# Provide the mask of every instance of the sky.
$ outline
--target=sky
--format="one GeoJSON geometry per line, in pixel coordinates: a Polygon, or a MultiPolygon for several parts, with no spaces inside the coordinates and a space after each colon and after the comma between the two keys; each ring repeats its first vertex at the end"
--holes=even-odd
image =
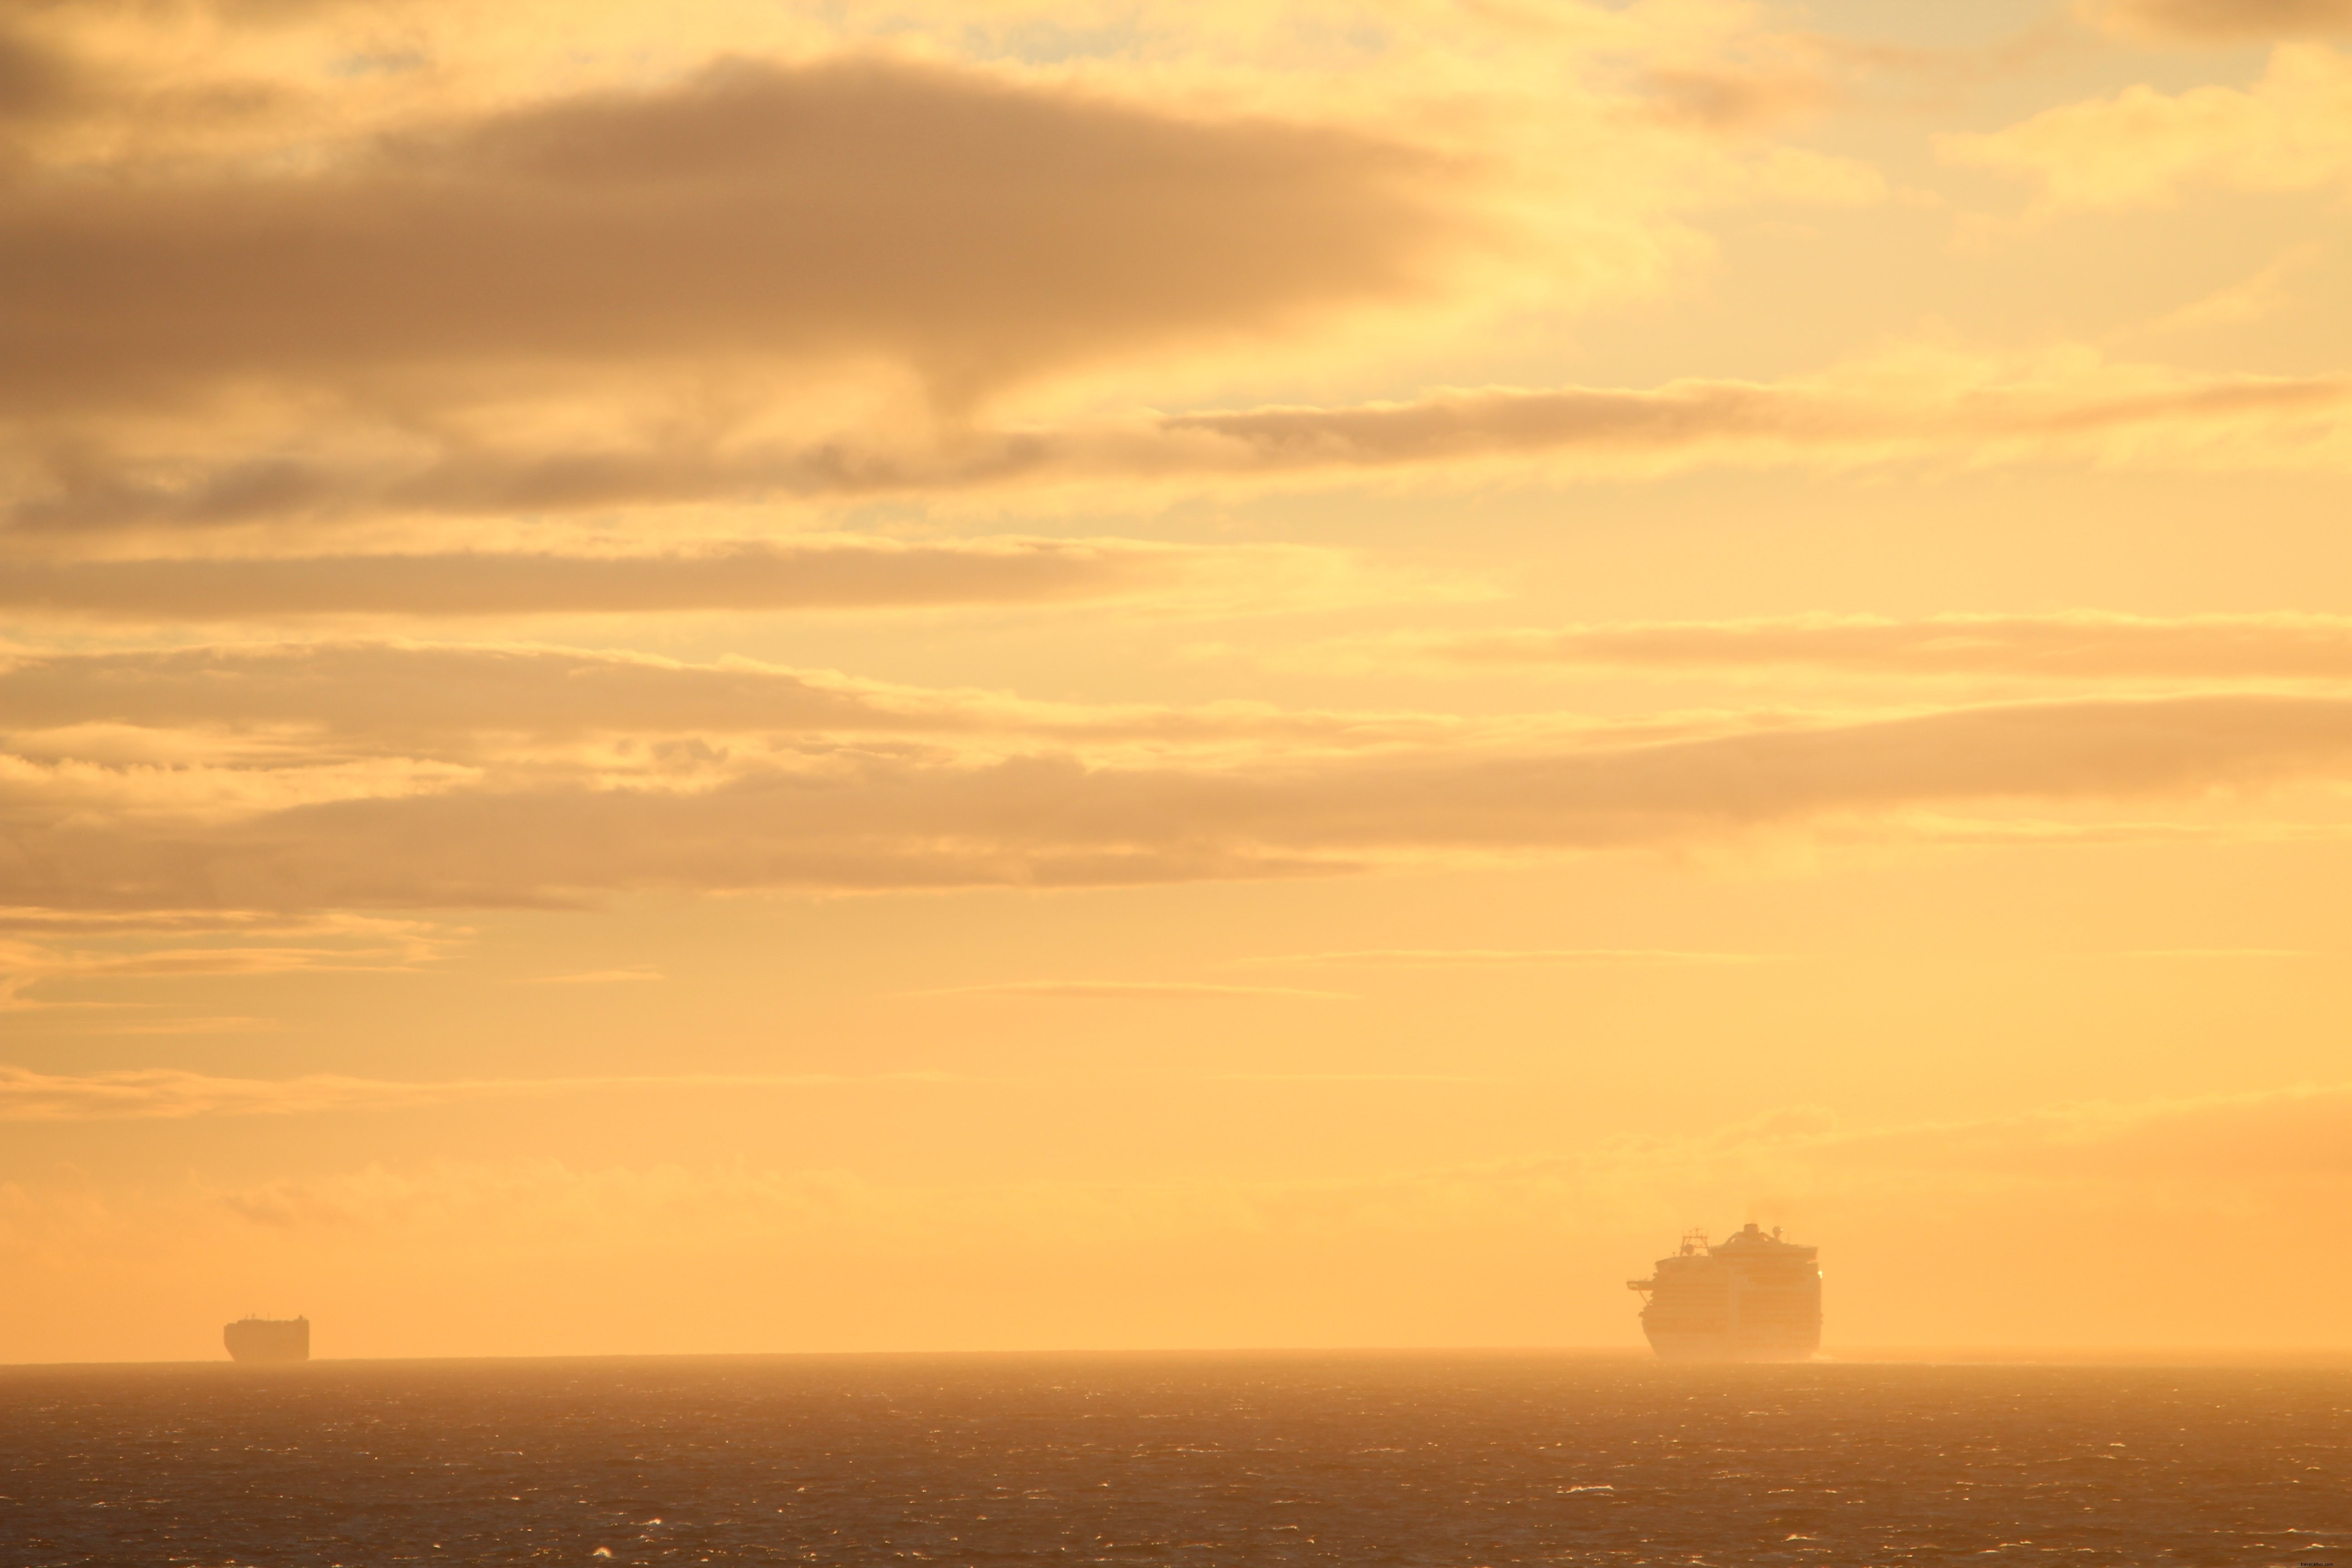
{"type": "Polygon", "coordinates": [[[1827,1348],[2351,1349],[2352,1050],[2352,0],[28,0],[0,11],[0,1362],[219,1359],[226,1320],[308,1314],[320,1356],[1407,1345],[1639,1347],[1635,1279],[1688,1230],[1771,1225],[1822,1250],[1827,1348]]]}

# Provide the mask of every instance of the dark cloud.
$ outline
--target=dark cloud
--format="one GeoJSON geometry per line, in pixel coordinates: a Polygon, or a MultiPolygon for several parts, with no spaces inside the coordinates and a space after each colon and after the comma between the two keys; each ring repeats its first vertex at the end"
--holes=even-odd
{"type": "Polygon", "coordinates": [[[1037,370],[1174,339],[1272,329],[1338,302],[1410,295],[1458,227],[1442,215],[1440,172],[1426,156],[1352,132],[1266,121],[1200,121],[966,70],[871,57],[803,66],[725,62],[666,90],[575,97],[447,128],[410,130],[315,173],[52,181],[13,190],[0,209],[0,355],[11,367],[0,400],[25,415],[258,382],[355,388],[380,375],[715,360],[883,358],[918,368],[951,396],[1037,370]]]}
{"type": "MultiPolygon", "coordinates": [[[[1060,753],[975,763],[900,750],[824,747],[716,767],[685,788],[627,788],[556,773],[201,820],[151,799],[127,815],[111,804],[107,770],[16,768],[0,806],[0,903],[56,907],[415,907],[562,902],[632,889],[875,888],[1128,883],[1349,870],[1397,853],[1530,851],[1688,842],[1811,818],[1961,802],[2096,802],[2339,775],[2352,763],[2352,700],[2221,695],[2213,698],[1990,706],[1892,720],[1648,744],[1498,752],[1461,747],[1288,760],[1276,752],[1246,765],[1093,765],[1060,753]]],[[[188,811],[210,810],[203,784],[188,811]]]]}
{"type": "Polygon", "coordinates": [[[21,19],[0,14],[0,133],[9,126],[42,121],[66,113],[88,100],[95,87],[86,68],[43,39],[21,27],[21,19]]]}

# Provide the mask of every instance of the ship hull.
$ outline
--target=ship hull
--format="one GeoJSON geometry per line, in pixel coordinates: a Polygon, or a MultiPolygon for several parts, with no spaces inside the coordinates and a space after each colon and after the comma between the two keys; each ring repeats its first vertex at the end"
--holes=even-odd
{"type": "Polygon", "coordinates": [[[1819,1342],[1738,1341],[1719,1333],[1698,1333],[1650,1331],[1645,1333],[1656,1357],[1664,1363],[1801,1363],[1813,1359],[1819,1342]]]}
{"type": "Polygon", "coordinates": [[[307,1319],[275,1321],[248,1319],[227,1325],[224,1331],[224,1342],[232,1359],[240,1363],[289,1364],[307,1362],[310,1355],[310,1326],[307,1319]]]}

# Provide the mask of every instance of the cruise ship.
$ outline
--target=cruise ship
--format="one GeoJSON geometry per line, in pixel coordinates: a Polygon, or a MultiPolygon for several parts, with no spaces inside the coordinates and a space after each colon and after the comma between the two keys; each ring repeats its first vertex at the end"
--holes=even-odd
{"type": "Polygon", "coordinates": [[[280,1321],[250,1317],[225,1325],[223,1341],[233,1360],[242,1363],[306,1363],[310,1354],[310,1323],[306,1317],[280,1321]]]}
{"type": "Polygon", "coordinates": [[[1676,1255],[1657,1260],[1653,1278],[1628,1281],[1628,1288],[1645,1296],[1640,1321],[1657,1357],[1665,1361],[1792,1362],[1808,1360],[1818,1352],[1821,1337],[1821,1282],[1816,1248],[1783,1241],[1777,1226],[1768,1234],[1752,1222],[1720,1245],[1711,1246],[1704,1230],[1687,1232],[1676,1255]]]}

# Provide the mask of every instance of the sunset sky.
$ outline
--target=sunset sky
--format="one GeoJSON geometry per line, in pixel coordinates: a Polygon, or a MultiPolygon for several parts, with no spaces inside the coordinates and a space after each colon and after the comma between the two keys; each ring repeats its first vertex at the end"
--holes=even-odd
{"type": "Polygon", "coordinates": [[[320,1355],[1219,1346],[1640,1345],[1631,1279],[1690,1228],[1774,1224],[1822,1250],[1826,1346],[2352,1347],[2352,0],[25,0],[0,20],[0,1361],[215,1359],[228,1318],[308,1313],[320,1355]]]}

